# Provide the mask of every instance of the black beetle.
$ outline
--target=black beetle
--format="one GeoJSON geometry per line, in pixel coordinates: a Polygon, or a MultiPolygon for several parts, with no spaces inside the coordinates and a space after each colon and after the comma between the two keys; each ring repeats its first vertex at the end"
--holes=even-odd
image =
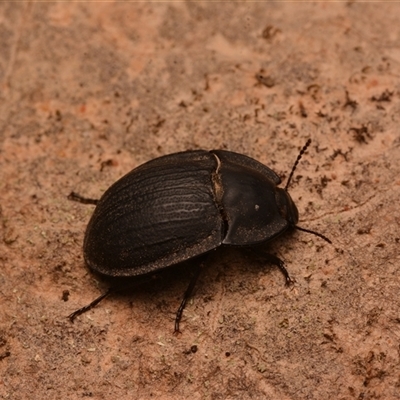
{"type": "MultiPolygon", "coordinates": [[[[114,183],[98,201],[83,198],[72,192],[69,199],[97,205],[88,225],[84,240],[84,259],[91,270],[106,277],[128,277],[143,276],[206,253],[222,245],[237,246],[249,246],[270,241],[290,228],[296,228],[316,235],[331,243],[329,239],[318,233],[296,226],[298,219],[298,211],[287,190],[297,164],[312,140],[308,140],[296,159],[285,188],[278,188],[281,180],[274,171],[257,161],[244,155],[224,150],[198,150],[175,153],[154,159],[136,168],[114,183]]],[[[179,323],[187,300],[190,296],[200,272],[202,263],[198,263],[197,268],[178,310],[175,321],[175,332],[179,332],[179,323]]],[[[285,276],[288,285],[292,281],[281,260],[273,255],[266,255],[268,261],[278,266],[285,276]]],[[[111,292],[112,288],[87,306],[76,311],[69,316],[71,320],[94,306],[111,292]]]]}

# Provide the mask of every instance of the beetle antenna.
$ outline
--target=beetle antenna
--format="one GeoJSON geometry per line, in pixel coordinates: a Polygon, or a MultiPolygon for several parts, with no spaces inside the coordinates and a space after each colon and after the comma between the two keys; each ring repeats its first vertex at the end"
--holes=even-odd
{"type": "Polygon", "coordinates": [[[287,191],[294,173],[299,162],[305,152],[309,146],[311,142],[311,139],[308,139],[298,155],[296,160],[293,166],[286,184],[285,189],[287,191]]]}
{"type": "Polygon", "coordinates": [[[312,234],[321,238],[327,242],[331,244],[332,244],[332,241],[328,238],[322,234],[319,233],[314,231],[310,230],[297,226],[294,227],[298,230],[312,234]]]}

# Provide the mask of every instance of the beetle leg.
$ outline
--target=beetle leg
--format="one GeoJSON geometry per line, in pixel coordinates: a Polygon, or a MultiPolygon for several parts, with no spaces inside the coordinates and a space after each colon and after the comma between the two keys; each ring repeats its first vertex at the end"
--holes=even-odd
{"type": "Polygon", "coordinates": [[[179,327],[180,322],[183,314],[183,311],[186,305],[188,299],[190,298],[201,271],[204,264],[202,262],[198,264],[198,265],[193,276],[192,277],[188,286],[185,292],[181,303],[178,309],[176,314],[174,330],[174,334],[178,334],[181,333],[179,327]]]}
{"type": "Polygon", "coordinates": [[[284,276],[286,281],[286,285],[290,286],[291,285],[295,283],[294,279],[291,278],[282,260],[275,256],[270,254],[264,254],[264,255],[268,262],[277,266],[280,270],[284,276]]]}
{"type": "Polygon", "coordinates": [[[78,316],[88,311],[94,307],[101,301],[109,295],[113,290],[114,289],[110,288],[108,290],[89,304],[75,311],[68,316],[71,322],[74,322],[74,319],[78,316]]]}
{"type": "Polygon", "coordinates": [[[86,198],[74,192],[72,192],[67,196],[68,200],[79,202],[83,204],[90,204],[97,205],[98,201],[99,200],[95,199],[86,198]]]}

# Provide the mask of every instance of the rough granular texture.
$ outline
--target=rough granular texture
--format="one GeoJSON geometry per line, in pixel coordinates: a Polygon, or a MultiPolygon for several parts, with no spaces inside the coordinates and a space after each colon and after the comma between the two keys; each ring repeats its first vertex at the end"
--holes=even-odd
{"type": "Polygon", "coordinates": [[[8,399],[259,399],[398,399],[400,384],[399,259],[400,223],[400,29],[398,4],[336,3],[209,3],[205,2],[123,3],[5,3],[0,4],[0,398],[8,399]],[[269,166],[285,180],[302,145],[311,137],[313,142],[297,169],[289,191],[300,212],[300,226],[321,232],[333,240],[334,246],[299,231],[271,243],[266,250],[282,258],[296,283],[293,289],[285,287],[281,273],[258,256],[227,247],[214,252],[181,321],[182,336],[172,335],[175,313],[194,267],[190,262],[124,294],[112,296],[71,324],[66,316],[97,297],[106,287],[85,269],[82,252],[83,234],[94,207],[67,201],[71,190],[96,199],[118,178],[145,161],[165,154],[192,149],[225,149],[249,155],[269,166]]]}

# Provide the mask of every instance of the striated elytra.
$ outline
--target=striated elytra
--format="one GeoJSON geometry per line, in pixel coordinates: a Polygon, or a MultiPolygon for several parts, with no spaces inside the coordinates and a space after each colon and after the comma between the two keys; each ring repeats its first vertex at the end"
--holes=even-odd
{"type": "MultiPolygon", "coordinates": [[[[128,173],[112,185],[98,201],[85,199],[73,193],[69,197],[74,200],[97,205],[87,227],[84,242],[84,259],[91,270],[106,277],[132,277],[146,275],[192,258],[203,255],[220,246],[251,246],[269,241],[291,228],[299,229],[316,235],[329,242],[328,238],[318,233],[296,226],[298,219],[298,211],[287,190],[291,178],[300,158],[310,143],[310,139],[301,151],[295,163],[285,188],[278,188],[281,180],[274,171],[257,161],[244,155],[224,150],[198,150],[175,153],[151,160],[128,173]]],[[[179,332],[179,323],[187,300],[190,296],[203,264],[198,262],[192,279],[177,313],[175,321],[175,332],[179,332]]],[[[279,267],[283,273],[288,284],[292,282],[281,260],[273,255],[266,255],[266,259],[279,267]]],[[[91,308],[109,294],[110,290],[93,302],[70,315],[71,320],[91,308]]]]}

